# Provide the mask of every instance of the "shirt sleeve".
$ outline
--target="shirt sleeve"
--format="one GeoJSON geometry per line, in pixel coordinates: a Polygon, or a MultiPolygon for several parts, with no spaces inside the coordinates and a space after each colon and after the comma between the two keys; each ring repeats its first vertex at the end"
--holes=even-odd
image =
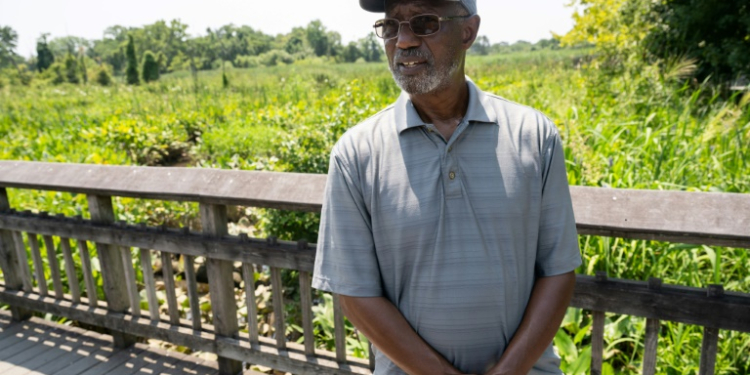
{"type": "Polygon", "coordinates": [[[337,153],[335,146],[330,159],[329,169],[322,211],[312,284],[314,288],[338,294],[356,297],[378,297],[382,295],[381,279],[372,234],[371,218],[364,201],[361,187],[355,173],[351,173],[349,166],[337,153]]]}
{"type": "Polygon", "coordinates": [[[535,269],[537,277],[546,277],[558,275],[572,271],[582,264],[574,215],[565,166],[563,149],[560,137],[555,126],[549,123],[548,134],[542,148],[543,175],[541,212],[539,230],[539,237],[535,269]]]}

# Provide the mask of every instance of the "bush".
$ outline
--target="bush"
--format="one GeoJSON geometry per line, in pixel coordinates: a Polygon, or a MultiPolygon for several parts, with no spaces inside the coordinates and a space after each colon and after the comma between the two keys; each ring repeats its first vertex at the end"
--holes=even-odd
{"type": "Polygon", "coordinates": [[[145,51],[142,64],[142,77],[144,82],[152,82],[158,80],[160,76],[159,69],[159,63],[157,57],[150,51],[145,51]]]}
{"type": "Polygon", "coordinates": [[[260,57],[256,56],[238,55],[233,63],[235,67],[240,68],[253,68],[262,65],[261,62],[260,57]]]}
{"type": "Polygon", "coordinates": [[[275,66],[281,64],[291,64],[295,61],[293,57],[285,51],[281,50],[272,50],[259,55],[259,57],[262,65],[267,66],[275,66]]]}
{"type": "Polygon", "coordinates": [[[65,80],[70,83],[77,84],[81,82],[80,72],[78,60],[71,54],[68,54],[64,61],[64,68],[65,80]]]}
{"type": "Polygon", "coordinates": [[[126,48],[126,58],[127,62],[126,73],[126,82],[130,85],[136,85],[140,82],[135,49],[133,38],[130,34],[128,37],[128,42],[126,48]]]}
{"type": "Polygon", "coordinates": [[[107,86],[112,85],[113,81],[111,74],[109,70],[105,65],[101,65],[96,73],[95,78],[95,82],[102,86],[107,86]]]}

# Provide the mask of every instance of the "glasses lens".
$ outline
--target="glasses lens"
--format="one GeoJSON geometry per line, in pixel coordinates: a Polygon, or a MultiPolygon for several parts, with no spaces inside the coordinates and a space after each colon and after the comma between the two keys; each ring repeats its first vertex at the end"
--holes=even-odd
{"type": "Polygon", "coordinates": [[[385,39],[390,39],[396,37],[398,33],[399,29],[399,25],[398,21],[391,19],[384,19],[376,21],[374,25],[375,32],[378,37],[385,39]]]}
{"type": "Polygon", "coordinates": [[[440,30],[440,21],[438,16],[434,15],[420,15],[413,17],[410,21],[410,26],[412,30],[416,35],[421,36],[425,36],[430,35],[436,33],[440,30]]]}

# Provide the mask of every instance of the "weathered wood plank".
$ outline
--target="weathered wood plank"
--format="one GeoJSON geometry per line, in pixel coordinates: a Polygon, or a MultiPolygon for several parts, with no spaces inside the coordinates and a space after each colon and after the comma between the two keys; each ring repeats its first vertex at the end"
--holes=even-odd
{"type": "Polygon", "coordinates": [[[18,276],[22,279],[23,286],[22,289],[28,292],[31,292],[33,288],[32,285],[32,277],[29,269],[29,265],[28,258],[24,241],[22,233],[17,231],[12,232],[16,250],[16,255],[19,266],[19,272],[18,276]]]}
{"type": "Polygon", "coordinates": [[[670,191],[608,189],[588,187],[570,187],[578,230],[583,234],[611,235],[621,237],[740,247],[750,247],[750,194],[707,193],[670,191]]]}
{"type": "Polygon", "coordinates": [[[18,188],[63,191],[90,195],[115,196],[168,200],[193,201],[221,205],[239,205],[308,211],[320,211],[326,175],[249,171],[238,171],[198,168],[108,166],[84,164],[26,162],[20,161],[0,161],[0,186],[18,188]]]}
{"type": "MultiPolygon", "coordinates": [[[[113,195],[155,199],[195,201],[214,204],[254,206],[320,212],[326,176],[322,175],[184,168],[174,168],[107,166],[9,161],[0,161],[0,186],[61,191],[98,195],[113,195]]],[[[631,238],[668,240],[679,242],[741,247],[750,247],[750,196],[742,194],[636,190],[596,188],[572,186],[571,191],[579,232],[600,235],[609,234],[631,238]],[[690,205],[681,204],[690,200],[690,205]]]]}
{"type": "Polygon", "coordinates": [[[159,320],[159,304],[156,292],[156,288],[154,275],[151,254],[151,250],[141,248],[140,253],[141,267],[145,285],[150,316],[152,320],[157,321],[159,320]]]}
{"type": "Polygon", "coordinates": [[[48,263],[53,283],[53,288],[56,298],[60,299],[63,298],[64,291],[61,279],[61,274],[58,260],[56,250],[52,236],[45,235],[43,237],[43,241],[45,245],[48,263]]]}
{"type": "MultiPolygon", "coordinates": [[[[222,336],[233,338],[238,337],[239,327],[235,299],[233,273],[233,262],[229,261],[207,258],[207,270],[214,327],[217,337],[222,336]]],[[[226,236],[228,232],[227,223],[227,206],[201,203],[199,207],[204,234],[217,237],[226,236]]],[[[234,359],[219,356],[219,372],[223,375],[234,375],[242,370],[242,363],[234,359]]]]}
{"type": "Polygon", "coordinates": [[[340,300],[340,296],[337,294],[333,294],[334,329],[335,350],[337,362],[341,363],[345,363],[347,359],[346,356],[346,348],[345,325],[344,316],[340,300]]]}
{"type": "Polygon", "coordinates": [[[311,273],[302,270],[299,274],[301,310],[302,314],[302,322],[304,339],[305,353],[309,355],[315,355],[315,347],[313,329],[312,293],[311,280],[311,273]]]}
{"type": "Polygon", "coordinates": [[[65,263],[65,267],[66,277],[68,281],[68,286],[73,302],[78,303],[80,302],[80,292],[79,283],[70,245],[70,239],[62,237],[60,239],[61,248],[63,255],[63,259],[65,263]]]}
{"type": "Polygon", "coordinates": [[[167,302],[169,319],[170,323],[175,324],[179,324],[180,318],[176,295],[174,272],[170,253],[161,252],[162,268],[162,277],[164,284],[167,302]]]}
{"type": "Polygon", "coordinates": [[[29,245],[31,250],[35,276],[36,276],[37,286],[40,295],[45,296],[48,294],[48,289],[40,250],[37,235],[33,233],[27,233],[29,245]]]}
{"type": "Polygon", "coordinates": [[[656,319],[647,319],[646,324],[646,328],[643,363],[642,370],[643,375],[654,375],[656,370],[657,354],[658,340],[660,325],[660,321],[656,319]]]}
{"type": "Polygon", "coordinates": [[[184,265],[185,279],[187,286],[191,315],[192,327],[197,330],[201,329],[200,301],[198,296],[194,257],[187,255],[184,258],[184,265]]]}
{"type": "MultiPolygon", "coordinates": [[[[6,287],[17,290],[22,289],[29,291],[31,290],[31,280],[28,271],[28,265],[25,250],[20,253],[16,242],[15,233],[5,230],[0,230],[0,268],[2,271],[6,287]]],[[[0,212],[9,212],[11,207],[6,188],[0,188],[0,212]]],[[[17,321],[26,320],[31,316],[31,312],[25,311],[15,306],[11,306],[12,318],[17,321]]]]}
{"type": "Polygon", "coordinates": [[[593,311],[593,322],[591,340],[591,375],[601,375],[603,363],[603,345],[604,343],[603,338],[605,314],[603,311],[593,311]]]}
{"type": "Polygon", "coordinates": [[[272,297],[273,303],[274,325],[274,334],[276,341],[277,348],[281,350],[286,348],[286,330],[284,308],[284,300],[281,273],[280,269],[272,267],[271,272],[272,297]]]}
{"type": "Polygon", "coordinates": [[[314,246],[300,250],[297,243],[285,241],[270,242],[264,239],[250,239],[243,241],[234,236],[211,236],[192,234],[174,230],[160,231],[150,228],[145,229],[132,226],[122,226],[100,225],[91,222],[68,219],[46,218],[29,216],[0,214],[0,228],[80,239],[120,246],[127,246],[152,249],[178,254],[207,257],[215,259],[261,264],[281,268],[303,270],[312,272],[314,264],[315,250],[314,246]]]}
{"type": "Polygon", "coordinates": [[[243,278],[245,286],[245,291],[247,315],[248,334],[251,345],[258,345],[258,332],[257,309],[255,298],[255,281],[253,265],[248,263],[243,263],[242,268],[243,278]]]}
{"type": "Polygon", "coordinates": [[[99,308],[93,309],[85,305],[72,303],[66,300],[58,300],[48,297],[39,297],[35,294],[21,291],[10,291],[0,286],[0,302],[18,304],[29,309],[68,317],[89,324],[130,332],[139,336],[149,337],[204,351],[214,352],[221,356],[298,374],[314,374],[318,375],[339,374],[345,375],[356,374],[371,374],[366,361],[349,358],[346,364],[336,363],[334,354],[319,350],[314,358],[308,358],[304,353],[304,347],[288,342],[286,350],[280,351],[275,347],[275,341],[260,337],[260,347],[251,348],[246,335],[241,334],[239,338],[233,338],[217,336],[205,331],[196,331],[191,328],[176,326],[163,322],[156,322],[143,318],[137,319],[128,314],[118,313],[99,308]]]}
{"type": "Polygon", "coordinates": [[[98,297],[97,286],[94,280],[91,265],[90,254],[87,241],[83,240],[78,240],[77,245],[80,255],[82,272],[83,274],[86,287],[86,293],[90,306],[98,306],[98,297]]]}
{"type": "Polygon", "coordinates": [[[642,282],[610,278],[603,282],[595,281],[593,277],[577,275],[575,294],[570,306],[590,310],[606,311],[612,313],[629,315],[702,326],[707,326],[743,332],[750,332],[750,295],[744,293],[728,292],[717,298],[707,298],[705,289],[668,285],[663,285],[659,291],[649,290],[647,282],[642,282]]]}
{"type": "Polygon", "coordinates": [[[138,291],[135,269],[134,270],[131,248],[127,247],[120,247],[122,261],[124,268],[125,279],[124,280],[127,288],[130,307],[131,314],[135,316],[141,316],[139,289],[138,291]]]}
{"type": "MultiPolygon", "coordinates": [[[[125,312],[130,306],[127,287],[122,281],[126,278],[121,253],[118,247],[103,243],[96,243],[96,247],[102,276],[104,293],[107,303],[108,309],[115,312],[125,312]]],[[[101,224],[112,224],[115,220],[115,215],[111,197],[99,195],[87,195],[88,206],[92,221],[101,224]]],[[[136,339],[134,336],[126,334],[122,332],[113,332],[113,336],[115,347],[120,348],[128,347],[135,343],[136,339]]]]}

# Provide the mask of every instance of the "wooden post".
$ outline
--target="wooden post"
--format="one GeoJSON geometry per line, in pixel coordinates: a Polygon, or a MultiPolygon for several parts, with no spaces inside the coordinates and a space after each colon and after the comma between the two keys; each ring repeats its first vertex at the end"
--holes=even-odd
{"type": "MultiPolygon", "coordinates": [[[[646,330],[642,371],[643,375],[655,375],[657,356],[658,340],[660,325],[660,321],[657,319],[647,318],[646,325],[646,330]]],[[[662,280],[658,278],[651,278],[648,283],[650,289],[656,291],[661,290],[662,280]]]]}
{"type": "MultiPolygon", "coordinates": [[[[702,344],[699,371],[699,375],[713,375],[715,372],[715,365],[718,347],[718,339],[719,329],[712,327],[704,327],[704,332],[702,344]]],[[[724,290],[722,285],[709,285],[708,292],[707,291],[708,297],[719,298],[723,296],[724,290]]]]}
{"type": "MultiPolygon", "coordinates": [[[[130,306],[127,287],[125,282],[126,276],[120,250],[117,246],[113,246],[101,243],[96,243],[96,247],[102,274],[104,293],[107,303],[108,310],[115,312],[126,313],[130,306]]],[[[88,195],[87,198],[92,221],[98,224],[109,224],[114,223],[115,217],[111,197],[107,196],[88,195]]],[[[112,331],[112,334],[115,346],[119,348],[125,348],[133,345],[136,341],[136,337],[125,333],[112,331]]]]}
{"type": "MultiPolygon", "coordinates": [[[[591,342],[591,366],[590,371],[591,375],[601,375],[603,363],[603,356],[605,311],[593,311],[593,322],[591,342]]],[[[607,278],[606,272],[602,271],[598,271],[596,274],[596,282],[606,282],[607,278]]]]}
{"type": "MultiPolygon", "coordinates": [[[[0,230],[0,266],[3,272],[5,281],[5,287],[10,290],[20,290],[24,288],[23,272],[21,267],[28,267],[28,264],[20,264],[18,255],[16,251],[16,244],[12,232],[5,230],[0,230]]],[[[31,311],[14,306],[11,306],[12,320],[19,321],[31,318],[31,311]]],[[[11,207],[10,206],[6,188],[0,187],[0,212],[9,211],[11,207]]]]}
{"type": "Polygon", "coordinates": [[[334,330],[334,335],[336,359],[337,363],[346,363],[346,348],[345,325],[344,314],[341,306],[340,297],[338,294],[333,294],[334,330]]]}
{"type": "MultiPolygon", "coordinates": [[[[233,273],[233,262],[207,258],[207,271],[209,290],[216,336],[222,336],[236,338],[239,333],[239,327],[237,315],[237,308],[235,300],[233,273]]],[[[205,234],[219,237],[227,235],[228,231],[227,224],[227,211],[226,206],[201,203],[200,209],[202,229],[205,234]]],[[[219,357],[219,374],[224,375],[234,375],[242,372],[242,362],[224,357],[219,357]]]]}

